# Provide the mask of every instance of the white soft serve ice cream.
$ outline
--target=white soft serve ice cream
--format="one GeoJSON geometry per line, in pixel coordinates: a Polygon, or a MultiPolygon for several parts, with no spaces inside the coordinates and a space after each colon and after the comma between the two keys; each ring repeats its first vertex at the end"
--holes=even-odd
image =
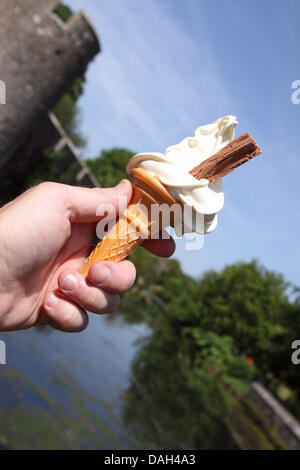
{"type": "Polygon", "coordinates": [[[129,175],[134,168],[140,167],[159,177],[160,181],[167,186],[174,197],[183,203],[193,207],[193,210],[197,213],[204,216],[204,229],[203,224],[196,225],[194,217],[188,217],[189,220],[184,220],[184,228],[185,232],[189,232],[194,231],[200,233],[208,233],[214,230],[217,225],[217,214],[222,208],[224,204],[224,196],[221,179],[211,184],[205,179],[198,180],[189,173],[189,171],[211,156],[216,153],[234,139],[235,129],[237,121],[235,116],[229,115],[218,119],[210,124],[199,127],[195,132],[194,137],[188,137],[183,140],[177,145],[171,146],[166,149],[165,154],[157,153],[140,153],[131,158],[127,167],[127,171],[129,175]]]}

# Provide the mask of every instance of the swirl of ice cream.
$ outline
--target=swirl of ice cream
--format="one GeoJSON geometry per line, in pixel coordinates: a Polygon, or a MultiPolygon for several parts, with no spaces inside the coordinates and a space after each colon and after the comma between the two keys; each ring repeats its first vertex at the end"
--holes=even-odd
{"type": "Polygon", "coordinates": [[[214,230],[217,225],[217,213],[223,208],[224,202],[224,196],[221,179],[211,184],[207,179],[198,180],[189,173],[189,171],[220,150],[233,140],[237,123],[236,116],[229,115],[218,119],[210,124],[199,127],[195,132],[193,137],[187,137],[178,144],[171,146],[166,149],[165,154],[159,153],[140,153],[131,158],[126,169],[129,175],[134,168],[141,167],[149,171],[152,175],[157,175],[162,183],[167,186],[171,194],[178,200],[192,207],[195,212],[204,216],[204,226],[200,227],[195,221],[195,217],[185,217],[184,224],[184,231],[189,232],[194,231],[200,233],[208,233],[214,230]]]}

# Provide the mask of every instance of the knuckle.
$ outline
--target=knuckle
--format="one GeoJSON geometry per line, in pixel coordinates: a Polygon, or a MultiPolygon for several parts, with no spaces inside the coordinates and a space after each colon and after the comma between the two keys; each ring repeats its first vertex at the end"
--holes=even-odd
{"type": "Polygon", "coordinates": [[[117,294],[103,292],[101,297],[101,305],[98,304],[97,312],[104,314],[107,313],[113,313],[118,309],[120,301],[120,296],[117,294]]]}
{"type": "Polygon", "coordinates": [[[58,191],[60,187],[59,183],[52,182],[48,181],[44,182],[43,182],[37,185],[36,188],[37,190],[49,193],[57,192],[58,191]]]}
{"type": "Polygon", "coordinates": [[[135,281],[135,276],[129,275],[127,277],[122,280],[122,282],[120,282],[118,286],[117,291],[121,293],[125,293],[127,291],[131,288],[135,281]]]}
{"type": "Polygon", "coordinates": [[[107,309],[110,302],[110,294],[107,293],[98,288],[90,288],[88,293],[89,294],[83,297],[85,298],[81,298],[81,304],[88,310],[95,313],[105,313],[107,309]]]}
{"type": "Polygon", "coordinates": [[[88,318],[84,310],[79,307],[78,308],[74,305],[69,305],[68,308],[64,309],[64,311],[63,315],[61,319],[61,323],[65,330],[71,331],[75,331],[79,332],[85,329],[88,323],[88,318]]]}
{"type": "Polygon", "coordinates": [[[37,191],[42,199],[46,201],[60,199],[58,200],[63,201],[65,197],[66,191],[62,191],[62,184],[48,181],[44,182],[42,182],[32,189],[35,191],[37,191]]]}
{"type": "Polygon", "coordinates": [[[74,319],[76,314],[75,309],[75,307],[71,306],[69,308],[65,308],[62,316],[61,319],[62,322],[65,327],[70,328],[74,326],[74,319]]]}
{"type": "Polygon", "coordinates": [[[125,292],[129,290],[133,285],[135,283],[136,277],[136,273],[135,271],[131,271],[127,276],[125,281],[124,279],[123,287],[122,291],[125,292]]]}
{"type": "Polygon", "coordinates": [[[97,309],[101,309],[100,310],[105,307],[106,303],[106,300],[104,292],[96,288],[95,290],[93,287],[91,294],[87,300],[89,304],[97,309]]]}
{"type": "MultiPolygon", "coordinates": [[[[135,281],[136,277],[136,271],[135,267],[132,263],[128,261],[124,261],[121,265],[115,267],[116,271],[115,272],[115,276],[113,276],[110,287],[117,293],[121,293],[125,292],[131,288],[135,281]]],[[[119,264],[118,262],[114,264],[119,264]]]]}

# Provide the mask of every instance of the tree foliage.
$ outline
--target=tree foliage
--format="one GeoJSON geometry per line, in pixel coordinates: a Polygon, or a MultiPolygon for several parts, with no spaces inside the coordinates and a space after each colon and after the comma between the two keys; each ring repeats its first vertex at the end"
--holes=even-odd
{"type": "Polygon", "coordinates": [[[72,16],[72,9],[65,4],[61,3],[57,5],[53,11],[56,14],[63,20],[61,21],[67,22],[70,17],[72,16]]]}
{"type": "Polygon", "coordinates": [[[62,97],[53,110],[54,113],[60,122],[65,131],[68,136],[73,142],[75,146],[82,148],[86,147],[86,140],[80,129],[80,111],[77,102],[84,90],[85,76],[83,75],[77,78],[76,78],[69,90],[62,97]]]}
{"type": "Polygon", "coordinates": [[[115,186],[121,179],[128,178],[128,174],[126,172],[126,167],[129,160],[134,154],[129,150],[117,148],[114,148],[110,150],[104,150],[98,158],[86,160],[87,165],[88,165],[102,186],[106,187],[110,187],[115,186]]]}
{"type": "Polygon", "coordinates": [[[284,398],[279,392],[283,387],[291,392],[286,394],[284,403],[299,417],[299,376],[295,367],[291,362],[291,343],[300,335],[299,321],[300,309],[299,303],[290,299],[288,295],[289,286],[281,276],[264,268],[256,261],[241,263],[226,267],[220,272],[211,271],[206,273],[199,279],[193,279],[183,274],[178,263],[173,260],[157,260],[141,248],[135,251],[131,258],[137,266],[137,281],[132,290],[125,295],[122,301],[121,309],[130,321],[146,321],[152,329],[154,335],[159,335],[161,342],[167,343],[171,337],[174,344],[174,352],[185,362],[186,370],[190,370],[194,377],[201,368],[201,364],[213,364],[226,382],[239,390],[254,376],[268,387],[280,399],[284,398]]]}
{"type": "Polygon", "coordinates": [[[177,350],[178,343],[168,331],[162,335],[156,332],[138,353],[133,365],[130,385],[124,397],[125,403],[123,410],[123,417],[128,429],[143,445],[150,449],[233,449],[235,445],[229,432],[224,422],[227,410],[227,405],[225,396],[220,385],[203,363],[195,372],[187,363],[188,355],[181,356],[177,350]]]}
{"type": "Polygon", "coordinates": [[[137,268],[137,280],[135,286],[123,297],[120,309],[129,322],[146,322],[151,330],[151,335],[136,356],[131,383],[127,391],[124,412],[125,419],[136,434],[151,437],[150,445],[160,448],[169,448],[175,443],[178,448],[231,448],[233,444],[224,424],[231,404],[228,398],[228,388],[240,396],[253,377],[261,382],[299,418],[299,374],[291,362],[291,343],[299,334],[299,303],[291,301],[288,295],[289,286],[281,276],[264,268],[256,261],[241,263],[226,267],[221,272],[209,271],[197,280],[183,274],[177,261],[155,258],[140,247],[130,256],[137,268]]]}

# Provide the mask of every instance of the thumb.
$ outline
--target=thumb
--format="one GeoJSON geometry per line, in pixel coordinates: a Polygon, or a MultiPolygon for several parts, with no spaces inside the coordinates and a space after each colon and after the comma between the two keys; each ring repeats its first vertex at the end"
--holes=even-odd
{"type": "Polygon", "coordinates": [[[129,180],[122,180],[118,185],[112,188],[85,188],[70,186],[68,186],[67,203],[67,209],[69,213],[69,218],[72,223],[89,222],[97,222],[102,217],[98,214],[103,214],[103,210],[101,210],[101,206],[103,206],[105,211],[109,211],[110,207],[114,214],[117,214],[125,209],[131,199],[132,191],[132,187],[129,180]]]}

